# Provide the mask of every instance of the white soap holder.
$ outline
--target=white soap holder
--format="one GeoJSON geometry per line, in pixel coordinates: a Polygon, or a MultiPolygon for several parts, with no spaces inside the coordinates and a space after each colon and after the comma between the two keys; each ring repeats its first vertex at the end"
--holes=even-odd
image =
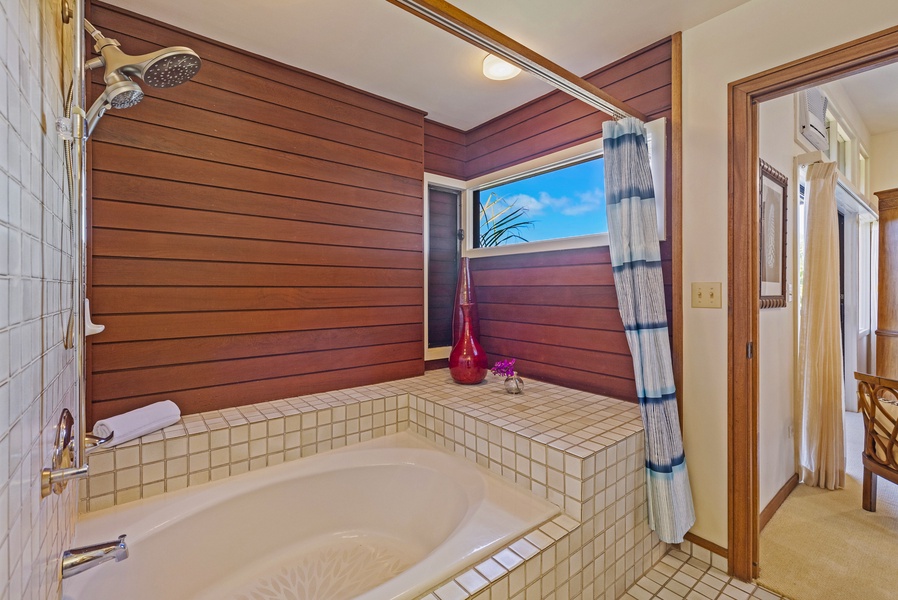
{"type": "Polygon", "coordinates": [[[103,325],[92,323],[91,316],[89,299],[85,298],[84,303],[84,318],[85,332],[84,330],[85,337],[91,335],[98,334],[105,330],[105,326],[103,325]]]}

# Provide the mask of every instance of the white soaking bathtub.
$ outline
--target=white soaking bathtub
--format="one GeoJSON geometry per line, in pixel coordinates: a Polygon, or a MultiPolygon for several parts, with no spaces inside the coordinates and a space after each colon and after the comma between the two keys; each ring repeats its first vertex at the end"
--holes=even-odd
{"type": "Polygon", "coordinates": [[[393,600],[417,598],[433,586],[472,565],[534,527],[560,513],[558,508],[463,458],[450,454],[413,433],[404,432],[204,485],[85,515],[77,522],[75,546],[105,542],[125,533],[131,557],[121,562],[109,562],[64,580],[63,600],[350,600],[393,600]]]}

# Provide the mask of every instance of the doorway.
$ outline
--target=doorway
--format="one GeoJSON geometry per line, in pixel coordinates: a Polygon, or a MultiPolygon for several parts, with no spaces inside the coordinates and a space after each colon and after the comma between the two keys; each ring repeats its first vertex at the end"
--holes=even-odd
{"type": "Polygon", "coordinates": [[[728,283],[729,310],[728,315],[728,416],[729,434],[728,475],[728,498],[729,570],[737,578],[749,580],[757,576],[759,555],[758,464],[758,361],[754,350],[758,335],[759,310],[758,185],[758,104],[855,73],[898,61],[898,27],[896,27],[729,84],[728,93],[728,176],[729,180],[728,283]]]}

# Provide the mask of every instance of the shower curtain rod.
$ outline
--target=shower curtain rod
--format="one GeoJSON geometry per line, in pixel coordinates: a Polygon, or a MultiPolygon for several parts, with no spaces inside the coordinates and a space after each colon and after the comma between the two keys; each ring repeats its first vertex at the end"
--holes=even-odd
{"type": "Polygon", "coordinates": [[[617,119],[632,116],[644,121],[648,120],[644,114],[585,80],[514,40],[444,0],[386,0],[392,4],[401,8],[501,58],[542,79],[558,89],[617,119]]]}

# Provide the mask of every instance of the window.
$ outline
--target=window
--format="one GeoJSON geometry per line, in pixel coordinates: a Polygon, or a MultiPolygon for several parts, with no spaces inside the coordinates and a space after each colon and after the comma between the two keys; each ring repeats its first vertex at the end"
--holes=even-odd
{"type": "Polygon", "coordinates": [[[859,277],[858,312],[859,334],[864,335],[868,333],[871,327],[871,295],[873,286],[871,277],[873,265],[871,258],[871,247],[879,240],[874,240],[872,233],[873,229],[871,222],[860,222],[859,227],[858,267],[859,277]]]}
{"type": "Polygon", "coordinates": [[[425,360],[447,359],[451,350],[452,334],[451,327],[461,245],[459,234],[461,225],[461,199],[465,186],[465,182],[425,173],[424,230],[425,234],[424,245],[424,348],[425,360]]]}
{"type": "Polygon", "coordinates": [[[427,271],[428,315],[427,348],[438,348],[451,346],[452,338],[451,326],[452,322],[454,294],[458,270],[459,250],[459,241],[457,235],[459,227],[458,209],[460,193],[456,190],[446,189],[435,186],[428,186],[428,260],[427,271]]]}
{"type": "Polygon", "coordinates": [[[858,176],[856,181],[854,182],[860,193],[865,197],[868,192],[868,184],[870,171],[868,162],[869,158],[864,148],[859,145],[858,160],[859,158],[858,169],[858,176]]]}
{"type": "MultiPolygon", "coordinates": [[[[604,192],[604,163],[601,140],[596,140],[468,181],[464,209],[464,255],[473,258],[488,256],[603,246],[608,244],[604,192]]],[[[666,239],[665,221],[666,119],[660,118],[646,124],[648,148],[656,200],[659,240],[666,239]]]]}
{"type": "Polygon", "coordinates": [[[838,170],[850,178],[849,147],[849,142],[841,133],[837,136],[836,147],[837,145],[836,159],[838,170]]]}
{"type": "Polygon", "coordinates": [[[604,160],[599,156],[534,173],[525,174],[520,178],[475,190],[473,206],[477,211],[474,221],[473,247],[481,248],[607,233],[604,190],[604,160]]]}

